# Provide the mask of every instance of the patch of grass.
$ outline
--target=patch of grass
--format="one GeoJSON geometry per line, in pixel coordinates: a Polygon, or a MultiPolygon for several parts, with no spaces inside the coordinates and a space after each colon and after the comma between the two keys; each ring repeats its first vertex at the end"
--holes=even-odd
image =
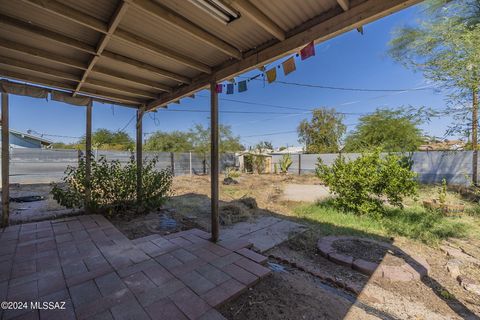
{"type": "Polygon", "coordinates": [[[428,244],[436,244],[443,239],[450,237],[464,237],[468,235],[471,226],[462,219],[445,217],[440,213],[426,210],[420,206],[412,206],[403,210],[394,208],[388,208],[386,214],[381,218],[365,215],[360,216],[349,212],[342,212],[335,208],[328,201],[314,205],[305,205],[297,207],[294,211],[298,217],[302,218],[313,226],[320,229],[321,235],[336,234],[351,234],[372,237],[380,237],[403,236],[412,239],[418,240],[428,244]]]}
{"type": "Polygon", "coordinates": [[[456,299],[455,298],[454,294],[451,293],[445,289],[444,289],[440,291],[440,295],[445,299],[450,300],[456,299]]]}

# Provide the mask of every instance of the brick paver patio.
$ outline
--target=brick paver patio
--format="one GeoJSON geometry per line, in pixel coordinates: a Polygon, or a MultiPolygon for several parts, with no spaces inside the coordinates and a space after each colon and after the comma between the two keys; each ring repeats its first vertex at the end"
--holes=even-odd
{"type": "Polygon", "coordinates": [[[0,233],[0,292],[3,301],[28,303],[18,310],[2,310],[2,319],[205,319],[225,319],[214,308],[239,294],[261,278],[269,274],[270,270],[262,265],[266,258],[248,249],[249,243],[243,240],[236,240],[215,244],[207,240],[211,235],[198,229],[188,230],[166,236],[153,235],[131,241],[101,215],[89,215],[70,218],[19,225],[8,227],[0,233]],[[65,302],[65,310],[50,310],[37,306],[33,311],[30,302],[65,302]]]}

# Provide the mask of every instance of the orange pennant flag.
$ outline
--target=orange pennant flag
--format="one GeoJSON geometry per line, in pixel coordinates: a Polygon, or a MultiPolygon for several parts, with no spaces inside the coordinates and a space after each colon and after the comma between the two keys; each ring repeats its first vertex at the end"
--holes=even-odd
{"type": "Polygon", "coordinates": [[[276,67],[273,67],[273,68],[267,71],[266,72],[268,83],[271,83],[275,81],[276,79],[277,74],[276,73],[276,67]]]}
{"type": "Polygon", "coordinates": [[[291,57],[282,63],[284,74],[285,76],[296,70],[296,67],[294,57],[291,57]]]}

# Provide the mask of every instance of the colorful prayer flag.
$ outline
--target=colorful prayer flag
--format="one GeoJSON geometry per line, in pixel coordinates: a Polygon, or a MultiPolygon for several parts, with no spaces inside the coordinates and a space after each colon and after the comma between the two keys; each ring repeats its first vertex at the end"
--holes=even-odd
{"type": "Polygon", "coordinates": [[[296,70],[295,60],[293,56],[282,63],[284,74],[285,76],[296,70]]]}
{"type": "Polygon", "coordinates": [[[223,88],[222,84],[216,84],[216,93],[222,93],[222,88],[223,88]]]}
{"type": "Polygon", "coordinates": [[[238,84],[238,91],[241,92],[247,91],[247,82],[245,79],[244,81],[240,81],[238,84]]]}
{"type": "Polygon", "coordinates": [[[315,50],[314,43],[313,41],[307,45],[300,51],[301,59],[302,61],[312,56],[315,56],[315,50]]]}
{"type": "Polygon", "coordinates": [[[271,83],[276,80],[276,69],[274,66],[273,68],[267,71],[266,70],[267,79],[268,83],[271,83]]]}
{"type": "Polygon", "coordinates": [[[234,92],[234,84],[230,83],[228,84],[227,85],[227,92],[225,93],[229,94],[233,94],[234,92]]]}

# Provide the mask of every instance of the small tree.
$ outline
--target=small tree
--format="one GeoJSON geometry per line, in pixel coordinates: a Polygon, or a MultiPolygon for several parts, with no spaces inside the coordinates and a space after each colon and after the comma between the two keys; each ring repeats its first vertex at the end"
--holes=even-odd
{"type": "Polygon", "coordinates": [[[422,23],[416,26],[407,26],[397,30],[390,44],[390,53],[393,58],[409,68],[422,72],[425,77],[440,86],[448,90],[448,101],[451,107],[448,114],[453,116],[457,121],[447,133],[457,133],[468,134],[471,138],[473,153],[472,161],[473,181],[477,185],[477,170],[478,148],[477,143],[479,95],[480,89],[480,0],[460,0],[454,1],[436,0],[426,2],[422,23]]]}
{"type": "Polygon", "coordinates": [[[362,154],[360,157],[352,161],[348,161],[341,155],[336,159],[331,167],[324,164],[320,158],[318,160],[316,174],[330,189],[336,196],[333,200],[334,204],[340,209],[360,214],[373,214],[377,215],[383,213],[383,203],[382,199],[386,198],[391,205],[403,208],[402,203],[403,197],[416,195],[417,191],[417,183],[415,180],[416,174],[408,168],[404,166],[406,162],[396,155],[388,155],[382,158],[378,149],[375,152],[362,154]]]}
{"type": "Polygon", "coordinates": [[[165,132],[157,131],[150,136],[147,140],[144,147],[146,151],[176,152],[187,152],[193,150],[192,134],[188,132],[179,131],[165,132]]]}
{"type": "Polygon", "coordinates": [[[378,109],[373,113],[360,117],[355,131],[348,135],[345,141],[345,146],[344,151],[351,152],[361,152],[377,148],[381,148],[382,151],[391,152],[399,152],[414,151],[418,149],[422,142],[422,131],[417,127],[421,122],[420,117],[416,114],[408,113],[408,111],[401,109],[394,110],[382,109],[378,109]]]}
{"type": "Polygon", "coordinates": [[[346,133],[346,127],[343,123],[344,116],[333,109],[328,109],[321,108],[313,110],[312,117],[310,120],[305,119],[301,122],[297,129],[299,137],[299,142],[305,144],[307,153],[335,153],[339,151],[341,138],[346,133]]]}

